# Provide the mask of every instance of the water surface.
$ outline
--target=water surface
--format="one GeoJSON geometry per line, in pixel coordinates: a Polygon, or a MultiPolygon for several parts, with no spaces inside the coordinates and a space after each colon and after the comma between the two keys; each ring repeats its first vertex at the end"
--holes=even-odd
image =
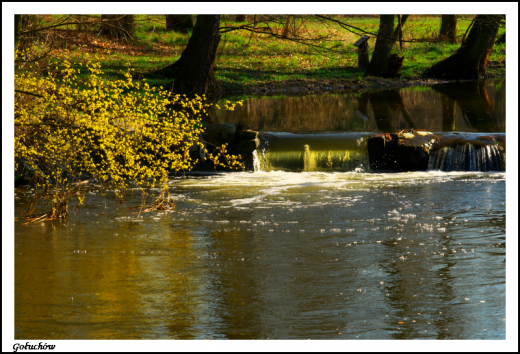
{"type": "MultiPolygon", "coordinates": [[[[454,339],[505,339],[505,173],[477,172],[425,172],[389,174],[354,172],[339,173],[274,171],[253,173],[240,173],[171,180],[170,189],[176,200],[176,211],[136,214],[125,208],[140,204],[140,194],[128,195],[123,205],[116,203],[112,192],[104,197],[93,188],[87,196],[87,206],[79,210],[70,208],[71,214],[67,220],[24,225],[18,220],[15,226],[15,338],[20,339],[454,339]]],[[[17,215],[27,206],[32,191],[19,190],[16,194],[15,211],[17,215]]]]}
{"type": "MultiPolygon", "coordinates": [[[[254,130],[261,131],[298,133],[307,132],[392,132],[412,128],[438,132],[462,131],[467,132],[505,132],[505,80],[476,81],[413,87],[362,93],[347,93],[283,96],[258,96],[245,98],[243,106],[237,106],[234,111],[218,110],[212,113],[208,119],[209,123],[237,122],[241,120],[254,130]]],[[[232,97],[227,99],[235,101],[232,97]]]]}

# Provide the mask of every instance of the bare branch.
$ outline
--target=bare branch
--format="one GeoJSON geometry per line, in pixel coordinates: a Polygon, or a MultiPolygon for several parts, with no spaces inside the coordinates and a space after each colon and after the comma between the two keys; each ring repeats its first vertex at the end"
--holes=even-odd
{"type": "Polygon", "coordinates": [[[44,98],[44,96],[34,93],[26,91],[20,90],[15,90],[17,89],[13,90],[18,93],[20,93],[34,96],[42,98],[44,98]]]}

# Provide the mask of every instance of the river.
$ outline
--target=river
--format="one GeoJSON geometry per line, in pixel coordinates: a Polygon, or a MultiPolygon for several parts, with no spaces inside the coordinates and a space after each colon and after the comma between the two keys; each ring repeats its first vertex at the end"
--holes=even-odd
{"type": "MultiPolygon", "coordinates": [[[[123,205],[115,200],[114,191],[102,192],[95,184],[87,189],[86,205],[79,209],[71,202],[68,219],[24,225],[22,220],[15,221],[15,339],[505,339],[506,330],[506,230],[506,172],[435,171],[398,173],[374,173],[364,165],[343,172],[268,170],[170,178],[169,189],[175,199],[176,211],[140,213],[128,208],[141,205],[141,195],[137,189],[128,192],[123,205]]],[[[15,214],[19,215],[28,205],[35,191],[21,187],[15,191],[15,214]]],[[[329,131],[378,131],[376,119],[371,109],[358,129],[325,129],[329,131]]],[[[465,119],[455,113],[455,125],[467,123],[466,131],[485,131],[482,122],[472,121],[466,111],[465,119]]],[[[494,111],[495,120],[493,132],[505,132],[505,119],[494,111]]],[[[443,131],[442,116],[427,129],[443,131]]],[[[423,127],[411,116],[416,128],[423,127]]],[[[295,132],[289,126],[282,131],[295,132]]]]}

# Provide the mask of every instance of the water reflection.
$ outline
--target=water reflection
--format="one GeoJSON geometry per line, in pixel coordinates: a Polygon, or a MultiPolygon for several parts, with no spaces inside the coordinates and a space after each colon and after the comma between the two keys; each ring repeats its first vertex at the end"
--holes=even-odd
{"type": "Polygon", "coordinates": [[[441,99],[442,105],[442,130],[447,132],[452,131],[456,131],[456,101],[452,99],[445,95],[442,95],[441,99]]]}
{"type": "MultiPolygon", "coordinates": [[[[505,126],[505,116],[495,109],[490,99],[489,89],[485,81],[480,81],[476,84],[472,82],[467,82],[448,84],[433,85],[432,88],[443,95],[448,100],[456,102],[460,109],[465,122],[467,126],[477,131],[488,132],[496,132],[500,131],[501,127],[505,126]]],[[[497,108],[505,105],[504,101],[505,99],[504,89],[498,89],[495,94],[498,99],[497,108]]]]}
{"type": "MultiPolygon", "coordinates": [[[[241,173],[210,177],[173,180],[170,184],[177,206],[174,213],[159,212],[136,215],[125,208],[139,203],[139,195],[122,205],[109,201],[105,210],[103,197],[95,193],[90,194],[90,206],[67,220],[22,226],[17,222],[15,232],[15,337],[21,339],[61,338],[108,339],[156,338],[189,339],[219,338],[366,339],[418,338],[439,339],[496,339],[505,337],[505,173],[455,172],[431,172],[384,174],[304,172],[241,173]]],[[[16,214],[24,208],[27,197],[17,193],[16,214]]]]}
{"type": "Polygon", "coordinates": [[[260,131],[285,132],[299,133],[304,132],[388,132],[404,129],[414,128],[437,132],[446,131],[491,132],[505,132],[505,80],[487,81],[422,86],[357,94],[330,94],[299,96],[269,96],[244,98],[244,106],[235,108],[235,111],[216,111],[211,113],[208,122],[213,123],[232,122],[237,123],[241,120],[253,129],[260,131]]]}
{"type": "MultiPolygon", "coordinates": [[[[368,97],[371,103],[374,116],[377,128],[378,131],[387,132],[392,132],[397,130],[394,127],[394,121],[400,117],[402,117],[407,126],[405,127],[401,124],[398,129],[405,129],[416,128],[409,113],[406,108],[401,94],[401,90],[387,90],[378,92],[363,94],[368,97]]],[[[368,115],[368,111],[364,114],[368,115]]]]}

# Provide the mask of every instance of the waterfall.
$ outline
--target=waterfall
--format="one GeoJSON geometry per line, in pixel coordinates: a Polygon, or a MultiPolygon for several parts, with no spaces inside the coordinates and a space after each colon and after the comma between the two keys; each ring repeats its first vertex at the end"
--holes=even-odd
{"type": "Polygon", "coordinates": [[[253,155],[254,163],[254,171],[291,171],[298,172],[303,171],[310,172],[314,171],[331,172],[364,171],[368,160],[366,148],[366,141],[361,134],[289,134],[267,135],[267,143],[257,149],[253,155]]]}
{"type": "Polygon", "coordinates": [[[261,171],[260,159],[259,161],[259,159],[257,150],[254,150],[253,153],[253,164],[254,172],[258,172],[261,171]]]}
{"type": "Polygon", "coordinates": [[[495,145],[476,146],[470,143],[464,144],[459,144],[454,148],[448,147],[444,147],[430,154],[428,165],[428,170],[455,171],[505,171],[505,154],[495,145]]]}

